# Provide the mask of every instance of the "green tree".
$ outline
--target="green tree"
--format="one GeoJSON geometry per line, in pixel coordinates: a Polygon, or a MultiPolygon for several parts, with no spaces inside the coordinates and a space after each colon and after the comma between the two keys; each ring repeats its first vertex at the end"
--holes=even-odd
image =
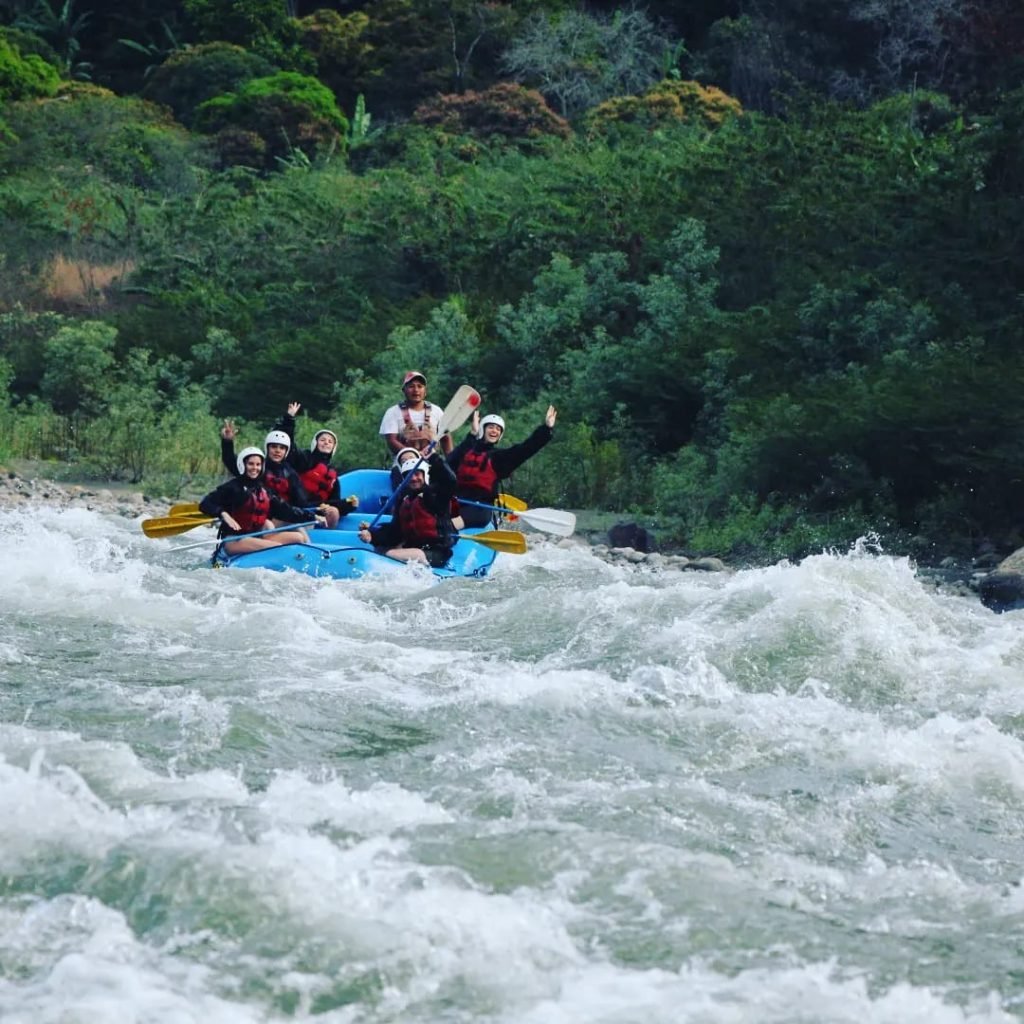
{"type": "Polygon", "coordinates": [[[296,71],[310,72],[314,70],[313,61],[299,44],[298,22],[289,14],[288,6],[277,0],[184,0],[185,11],[197,31],[200,42],[226,42],[238,45],[283,68],[296,71]]]}
{"type": "Polygon", "coordinates": [[[293,72],[279,72],[273,75],[245,82],[238,91],[217,96],[201,104],[197,113],[197,126],[209,133],[227,131],[229,141],[238,138],[232,132],[248,132],[260,139],[264,166],[272,167],[276,161],[287,157],[296,150],[311,158],[328,153],[333,149],[344,150],[348,121],[338,108],[330,90],[316,79],[293,72]]]}
{"type": "Polygon", "coordinates": [[[145,349],[132,349],[119,365],[103,396],[105,410],[98,432],[102,438],[100,464],[105,474],[115,479],[125,476],[134,484],[145,478],[149,456],[156,450],[162,439],[159,412],[162,401],[158,388],[159,366],[145,349]]]}
{"type": "Polygon", "coordinates": [[[348,110],[356,94],[364,94],[371,109],[389,115],[406,114],[433,94],[486,88],[496,81],[498,57],[526,4],[494,3],[481,0],[380,0],[365,8],[370,21],[359,39],[366,45],[345,89],[338,92],[348,110]]]}
{"type": "Polygon", "coordinates": [[[84,321],[61,327],[45,344],[45,370],[40,386],[40,393],[52,406],[56,412],[66,415],[79,414],[89,417],[97,415],[106,407],[111,386],[111,372],[115,365],[114,346],[118,331],[113,326],[99,321],[84,321]]]}
{"type": "Polygon", "coordinates": [[[5,36],[0,36],[0,103],[55,94],[60,83],[60,72],[41,57],[34,54],[23,56],[19,49],[5,36]]]}
{"type": "Polygon", "coordinates": [[[315,60],[317,77],[333,90],[344,109],[353,109],[360,88],[370,75],[374,57],[374,49],[367,36],[371,18],[366,12],[357,11],[344,16],[333,10],[319,9],[299,20],[299,41],[315,60]]]}
{"type": "Polygon", "coordinates": [[[191,351],[194,372],[200,376],[200,383],[215,404],[227,390],[227,382],[230,375],[238,370],[242,362],[242,348],[237,338],[221,328],[211,326],[207,332],[205,341],[199,342],[192,346],[191,351]]]}
{"type": "Polygon", "coordinates": [[[61,60],[61,69],[69,78],[89,79],[93,64],[78,60],[82,46],[81,38],[93,15],[88,11],[76,15],[74,0],[38,0],[28,13],[21,14],[15,19],[14,27],[34,33],[48,42],[61,60]]]}
{"type": "Polygon", "coordinates": [[[234,92],[251,80],[270,75],[274,69],[265,59],[234,44],[222,42],[212,42],[173,53],[148,76],[143,91],[145,97],[170,108],[178,120],[187,125],[193,125],[197,108],[205,101],[222,94],[234,92]]]}

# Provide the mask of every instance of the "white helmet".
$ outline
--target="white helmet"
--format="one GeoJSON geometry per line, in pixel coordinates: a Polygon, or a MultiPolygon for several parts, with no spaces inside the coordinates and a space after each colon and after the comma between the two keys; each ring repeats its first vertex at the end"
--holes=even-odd
{"type": "Polygon", "coordinates": [[[337,447],[338,440],[336,434],[329,430],[325,429],[321,429],[314,434],[310,444],[310,451],[316,450],[317,442],[321,435],[328,435],[335,441],[335,447],[337,447]]]}
{"type": "Polygon", "coordinates": [[[497,425],[504,434],[505,428],[505,422],[501,416],[494,414],[485,415],[480,421],[479,426],[478,438],[483,438],[484,434],[484,429],[487,425],[492,424],[497,425]]]}
{"type": "Polygon", "coordinates": [[[291,446],[291,441],[289,435],[284,431],[275,429],[270,431],[266,436],[264,445],[268,447],[272,444],[283,445],[289,450],[291,446]]]}
{"type": "Polygon", "coordinates": [[[245,475],[245,463],[246,459],[254,455],[258,455],[265,464],[265,456],[263,451],[257,447],[251,446],[242,449],[237,456],[236,462],[239,475],[245,475]]]}
{"type": "Polygon", "coordinates": [[[410,447],[402,447],[396,454],[393,461],[393,466],[398,469],[402,469],[402,463],[411,458],[415,461],[420,458],[420,453],[417,449],[410,447]]]}
{"type": "Polygon", "coordinates": [[[407,476],[413,471],[422,472],[425,484],[429,484],[429,467],[425,461],[418,464],[410,459],[402,468],[402,472],[403,478],[407,476]]]}

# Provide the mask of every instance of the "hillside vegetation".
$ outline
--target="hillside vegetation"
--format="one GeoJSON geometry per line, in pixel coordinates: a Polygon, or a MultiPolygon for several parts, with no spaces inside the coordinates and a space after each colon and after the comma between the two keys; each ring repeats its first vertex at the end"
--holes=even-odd
{"type": "Polygon", "coordinates": [[[639,4],[385,0],[310,4],[269,0],[91,3],[86,0],[0,0],[0,459],[50,459],[71,474],[130,481],[169,493],[206,486],[218,473],[217,423],[230,415],[256,443],[291,399],[304,403],[300,442],[328,423],[338,434],[344,467],[382,463],[378,424],[409,367],[425,371],[435,403],[470,381],[521,440],[552,401],[559,409],[557,441],[518,472],[512,488],[535,504],[643,512],[691,550],[758,559],[799,554],[877,531],[892,551],[969,551],[983,537],[1004,548],[1021,543],[1024,467],[1024,10],[1013,0],[709,0],[639,4]]]}

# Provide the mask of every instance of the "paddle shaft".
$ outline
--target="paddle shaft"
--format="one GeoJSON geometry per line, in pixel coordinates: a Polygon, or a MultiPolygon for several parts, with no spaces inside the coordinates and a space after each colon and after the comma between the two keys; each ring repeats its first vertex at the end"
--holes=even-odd
{"type": "Polygon", "coordinates": [[[576,520],[575,514],[555,509],[538,509],[524,510],[513,512],[509,509],[461,498],[458,498],[459,503],[490,510],[520,518],[525,523],[534,527],[539,530],[562,536],[569,536],[574,532],[576,520]]]}
{"type": "Polygon", "coordinates": [[[433,452],[438,442],[434,441],[429,444],[412,469],[404,474],[401,482],[369,525],[368,529],[372,530],[382,518],[395,504],[410,483],[413,475],[433,452]]]}
{"type": "MultiPolygon", "coordinates": [[[[171,506],[166,518],[207,518],[205,513],[202,512],[198,504],[194,503],[182,503],[171,506]]],[[[314,512],[318,510],[319,506],[301,506],[301,511],[314,512]]]]}
{"type": "MultiPolygon", "coordinates": [[[[286,524],[281,526],[246,534],[242,534],[221,538],[219,543],[226,543],[251,537],[258,537],[289,530],[294,530],[314,526],[316,523],[302,523],[286,524]]],[[[194,544],[180,546],[170,549],[175,552],[198,548],[204,546],[208,546],[209,541],[205,541],[194,544]]]]}

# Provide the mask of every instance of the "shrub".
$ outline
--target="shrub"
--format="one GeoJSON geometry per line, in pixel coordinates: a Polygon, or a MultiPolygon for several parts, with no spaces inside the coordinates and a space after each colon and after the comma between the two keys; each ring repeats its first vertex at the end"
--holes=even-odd
{"type": "Polygon", "coordinates": [[[214,133],[230,128],[251,132],[259,136],[266,146],[264,167],[273,167],[273,160],[287,158],[294,149],[311,158],[323,154],[333,147],[344,149],[348,121],[338,108],[331,91],[316,79],[293,72],[280,72],[244,84],[238,92],[221,95],[203,103],[198,110],[197,125],[201,130],[214,133]]]}
{"type": "Polygon", "coordinates": [[[113,350],[117,332],[115,327],[99,321],[84,321],[62,327],[45,343],[45,371],[40,388],[42,396],[48,400],[57,412],[67,414],[81,412],[88,416],[99,414],[106,405],[110,374],[116,364],[113,350]]]}
{"type": "Polygon", "coordinates": [[[414,113],[413,120],[421,124],[440,127],[447,131],[460,134],[470,134],[484,138],[496,135],[511,139],[532,139],[547,135],[567,139],[572,133],[567,121],[553,112],[538,91],[511,83],[500,83],[483,91],[438,96],[420,105],[414,113]]]}
{"type": "Polygon", "coordinates": [[[55,93],[60,82],[60,74],[57,68],[36,54],[22,55],[21,51],[4,36],[0,36],[0,101],[5,102],[43,96],[50,96],[55,93]]]}
{"type": "Polygon", "coordinates": [[[626,123],[637,124],[650,129],[667,122],[691,122],[712,129],[719,127],[727,118],[742,115],[742,108],[739,102],[715,86],[704,86],[697,82],[665,79],[638,95],[617,97],[602,103],[587,114],[586,123],[593,132],[604,132],[612,125],[626,123]]]}
{"type": "Polygon", "coordinates": [[[323,81],[338,95],[351,94],[352,82],[363,76],[373,48],[366,40],[366,32],[371,20],[366,14],[360,11],[344,16],[333,10],[319,9],[299,20],[300,43],[312,55],[317,67],[317,77],[323,81]]]}
{"type": "Polygon", "coordinates": [[[0,38],[6,39],[24,57],[35,55],[40,57],[47,63],[59,69],[61,65],[61,60],[55,49],[40,36],[34,32],[11,26],[0,27],[0,38]]]}
{"type": "Polygon", "coordinates": [[[206,101],[224,93],[234,92],[251,80],[272,74],[274,69],[268,61],[233,44],[222,42],[214,42],[174,53],[151,74],[142,93],[152,101],[167,105],[181,123],[192,126],[197,108],[206,101]]]}
{"type": "Polygon", "coordinates": [[[91,181],[105,176],[118,183],[178,191],[189,189],[194,181],[195,141],[159,107],[144,101],[119,97],[87,84],[75,84],[65,97],[21,102],[9,105],[4,112],[10,128],[19,138],[19,145],[1,153],[0,168],[13,174],[43,167],[81,168],[91,181]]]}

